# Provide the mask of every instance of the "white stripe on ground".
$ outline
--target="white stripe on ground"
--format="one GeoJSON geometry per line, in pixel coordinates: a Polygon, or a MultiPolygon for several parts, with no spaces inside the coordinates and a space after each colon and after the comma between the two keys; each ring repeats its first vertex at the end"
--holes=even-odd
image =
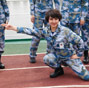
{"type": "MultiPolygon", "coordinates": [[[[14,68],[4,69],[0,69],[0,71],[6,71],[17,70],[21,70],[34,69],[45,68],[49,68],[49,66],[38,66],[34,67],[28,67],[18,68],[14,68]]],[[[85,65],[85,67],[89,67],[89,65],[85,65]]],[[[62,67],[64,67],[63,65],[62,67]]]]}
{"type": "Polygon", "coordinates": [[[33,69],[44,68],[50,68],[47,66],[38,66],[36,67],[26,67],[20,68],[16,68],[4,69],[0,69],[0,71],[5,71],[18,70],[23,70],[27,69],[25,70],[29,69],[33,69]]]}
{"type": "Polygon", "coordinates": [[[27,88],[74,88],[72,87],[79,88],[77,87],[81,88],[79,87],[83,88],[87,88],[85,87],[89,88],[89,85],[62,85],[64,86],[60,85],[62,86],[51,86],[39,87],[24,87],[27,88]]]}
{"type": "MultiPolygon", "coordinates": [[[[29,55],[29,53],[27,54],[14,54],[2,55],[5,56],[18,56],[25,55],[29,55]]],[[[47,52],[42,52],[44,53],[36,53],[39,54],[45,54],[47,52]]]]}

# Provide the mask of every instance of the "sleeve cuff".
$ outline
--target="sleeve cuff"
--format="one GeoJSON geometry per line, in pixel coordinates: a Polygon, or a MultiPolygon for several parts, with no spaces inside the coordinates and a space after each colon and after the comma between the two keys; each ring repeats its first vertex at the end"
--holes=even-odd
{"type": "Polygon", "coordinates": [[[82,53],[78,53],[77,55],[78,57],[82,57],[83,54],[82,53]]]}
{"type": "Polygon", "coordinates": [[[17,33],[19,33],[23,32],[23,27],[17,27],[17,33]]]}
{"type": "Polygon", "coordinates": [[[83,17],[81,17],[81,20],[85,20],[85,18],[83,17]]]}

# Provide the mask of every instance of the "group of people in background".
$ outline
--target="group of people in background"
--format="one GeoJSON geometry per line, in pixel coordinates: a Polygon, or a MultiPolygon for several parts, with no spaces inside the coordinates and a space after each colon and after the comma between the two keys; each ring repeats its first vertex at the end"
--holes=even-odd
{"type": "MultiPolygon", "coordinates": [[[[47,52],[43,59],[45,64],[46,64],[55,70],[54,71],[51,75],[50,73],[50,78],[54,78],[64,74],[64,72],[62,66],[61,67],[62,62],[63,62],[71,68],[80,78],[85,80],[89,80],[89,72],[85,67],[81,61],[80,58],[84,55],[83,63],[88,64],[89,62],[88,50],[89,50],[89,10],[89,0],[63,0],[62,2],[62,6],[61,8],[60,5],[60,0],[29,0],[31,12],[31,21],[33,24],[33,29],[28,28],[24,27],[17,27],[10,25],[7,24],[9,16],[9,11],[7,5],[6,0],[1,0],[0,3],[0,53],[1,51],[0,56],[1,56],[4,50],[3,51],[5,41],[4,34],[4,29],[13,30],[18,32],[19,33],[23,33],[28,34],[34,36],[32,39],[32,43],[30,49],[30,63],[35,63],[36,61],[36,54],[41,37],[42,38],[46,39],[47,43],[47,52]],[[61,11],[60,12],[60,7],[61,9],[61,11]]],[[[1,69],[5,68],[4,64],[1,63],[1,57],[0,60],[0,69],[1,69]]]]}
{"type": "MultiPolygon", "coordinates": [[[[89,24],[88,26],[89,20],[89,0],[63,0],[62,3],[62,7],[61,7],[60,2],[60,0],[54,0],[54,2],[53,4],[53,0],[29,0],[30,2],[31,18],[31,22],[33,22],[34,26],[32,27],[35,27],[39,29],[39,30],[43,30],[43,23],[45,27],[47,24],[47,22],[45,20],[45,13],[49,10],[53,8],[58,9],[56,10],[60,10],[60,7],[61,9],[62,18],[61,22],[61,26],[62,25],[69,28],[74,32],[80,36],[80,32],[81,34],[81,36],[84,41],[84,58],[83,62],[86,64],[88,64],[89,62],[88,52],[89,48],[89,24]],[[52,5],[54,4],[54,6],[52,5]]],[[[33,37],[32,42],[32,44],[30,50],[30,61],[31,63],[35,63],[36,61],[36,54],[37,50],[40,40],[39,40],[35,37],[33,37]]],[[[47,47],[47,52],[51,52],[50,51],[47,47]]],[[[47,46],[48,48],[48,43],[47,46]]]]}

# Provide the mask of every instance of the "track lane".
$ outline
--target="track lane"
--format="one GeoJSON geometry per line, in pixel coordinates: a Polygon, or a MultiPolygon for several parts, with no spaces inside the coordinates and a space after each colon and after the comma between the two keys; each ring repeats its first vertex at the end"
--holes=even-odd
{"type": "MultiPolygon", "coordinates": [[[[43,88],[41,87],[48,88],[46,87],[51,88],[51,87],[54,88],[64,88],[62,87],[67,88],[71,88],[69,87],[73,88],[73,85],[75,88],[77,84],[77,88],[79,88],[79,86],[82,86],[87,85],[84,87],[88,88],[89,88],[89,87],[87,87],[89,83],[89,81],[85,81],[81,79],[77,76],[74,73],[69,67],[64,67],[64,72],[66,73],[62,76],[55,78],[53,78],[53,79],[49,77],[50,73],[52,73],[54,70],[50,68],[43,63],[43,59],[42,59],[44,55],[44,54],[39,55],[37,57],[37,63],[33,64],[29,63],[29,57],[28,55],[24,55],[8,56],[3,56],[3,62],[5,63],[6,67],[6,69],[4,70],[0,70],[0,88],[35,88],[33,87],[43,88]]],[[[89,69],[89,64],[85,66],[87,67],[88,71],[89,69]]]]}

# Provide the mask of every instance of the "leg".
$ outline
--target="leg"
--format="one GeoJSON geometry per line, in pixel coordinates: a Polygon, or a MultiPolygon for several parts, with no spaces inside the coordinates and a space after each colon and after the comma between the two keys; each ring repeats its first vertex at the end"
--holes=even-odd
{"type": "Polygon", "coordinates": [[[70,23],[69,26],[70,29],[78,35],[80,36],[80,23],[70,23]]]}
{"type": "MultiPolygon", "coordinates": [[[[29,54],[30,58],[30,63],[35,63],[36,62],[35,57],[37,56],[36,53],[38,48],[39,42],[40,44],[40,39],[36,37],[34,37],[33,36],[31,45],[30,50],[30,56],[29,54]]],[[[43,26],[43,21],[41,20],[40,13],[37,13],[39,14],[35,17],[34,28],[36,27],[37,28],[41,31],[43,26]]]]}
{"type": "Polygon", "coordinates": [[[0,57],[0,69],[4,69],[5,67],[5,66],[1,61],[1,54],[0,57]]]}
{"type": "Polygon", "coordinates": [[[4,39],[5,41],[4,34],[4,28],[0,28],[0,69],[4,69],[5,68],[4,64],[2,64],[1,60],[1,56],[4,51],[4,46],[6,45],[4,45],[5,43],[4,39]]]}
{"type": "Polygon", "coordinates": [[[44,59],[45,64],[46,64],[52,68],[55,69],[54,74],[53,72],[50,76],[50,78],[54,78],[64,74],[63,68],[61,67],[60,63],[57,58],[55,54],[51,53],[46,55],[45,55],[43,59],[44,59]]]}
{"type": "Polygon", "coordinates": [[[36,62],[35,57],[37,56],[36,53],[38,48],[39,42],[40,44],[40,39],[36,38],[38,37],[34,37],[33,36],[31,45],[30,50],[30,63],[35,63],[36,62]]]}
{"type": "Polygon", "coordinates": [[[84,58],[83,63],[88,64],[89,62],[88,51],[89,50],[84,50],[84,58]]]}
{"type": "MultiPolygon", "coordinates": [[[[88,64],[89,62],[88,52],[89,48],[89,23],[87,23],[87,20],[84,26],[82,26],[82,30],[81,28],[82,32],[82,38],[84,42],[84,50],[85,48],[84,53],[84,58],[83,62],[86,64],[88,64]]],[[[88,20],[88,22],[89,22],[89,21],[88,20]]]]}
{"type": "Polygon", "coordinates": [[[68,60],[65,62],[69,65],[70,69],[71,67],[72,69],[81,79],[85,80],[89,80],[89,72],[85,67],[81,61],[80,59],[73,59],[71,60],[72,59],[68,60]]]}

